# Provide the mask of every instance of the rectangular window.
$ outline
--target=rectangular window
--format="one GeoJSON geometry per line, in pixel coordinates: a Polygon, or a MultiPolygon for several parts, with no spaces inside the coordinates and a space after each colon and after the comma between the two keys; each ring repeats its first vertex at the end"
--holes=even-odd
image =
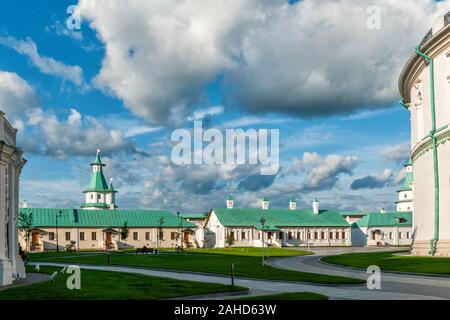
{"type": "Polygon", "coordinates": [[[288,239],[291,240],[292,240],[293,236],[292,232],[288,232],[288,239]]]}
{"type": "Polygon", "coordinates": [[[311,232],[308,232],[307,239],[310,240],[311,238],[311,232]]]}
{"type": "Polygon", "coordinates": [[[138,239],[139,241],[138,237],[138,235],[139,237],[138,232],[133,232],[133,240],[137,241],[138,239]]]}
{"type": "Polygon", "coordinates": [[[297,240],[300,240],[301,238],[301,232],[297,232],[297,240]]]}
{"type": "Polygon", "coordinates": [[[279,232],[279,238],[280,240],[283,239],[283,232],[279,232]]]}
{"type": "Polygon", "coordinates": [[[145,235],[145,240],[148,241],[150,240],[150,232],[146,232],[145,235]]]}
{"type": "Polygon", "coordinates": [[[410,239],[410,232],[407,232],[406,237],[407,235],[407,239],[410,239]]]}
{"type": "Polygon", "coordinates": [[[98,240],[97,239],[97,233],[96,232],[92,232],[91,235],[91,239],[94,241],[98,240]]]}
{"type": "Polygon", "coordinates": [[[325,232],[321,232],[321,238],[322,240],[325,239],[325,232]]]}
{"type": "Polygon", "coordinates": [[[329,232],[329,239],[333,239],[333,232],[329,232]]]}
{"type": "Polygon", "coordinates": [[[177,238],[177,232],[171,232],[171,240],[176,240],[177,238]]]}
{"type": "Polygon", "coordinates": [[[66,241],[70,241],[71,240],[71,236],[70,232],[67,232],[66,231],[65,236],[66,241]]]}
{"type": "Polygon", "coordinates": [[[347,239],[346,238],[346,234],[345,231],[342,231],[341,235],[343,240],[347,239]]]}
{"type": "Polygon", "coordinates": [[[316,232],[318,231],[314,232],[314,240],[317,240],[318,238],[318,232],[316,232]]]}
{"type": "Polygon", "coordinates": [[[54,241],[55,239],[55,233],[54,232],[50,232],[49,235],[49,241],[54,241]]]}
{"type": "Polygon", "coordinates": [[[340,235],[339,232],[336,231],[336,239],[340,239],[340,235]]]}
{"type": "Polygon", "coordinates": [[[393,234],[391,231],[389,234],[389,239],[393,240],[391,239],[393,239],[393,234]]]}
{"type": "Polygon", "coordinates": [[[159,233],[159,240],[164,240],[164,233],[165,232],[161,231],[159,233]]]}
{"type": "Polygon", "coordinates": [[[98,200],[101,200],[101,196],[102,195],[98,194],[98,200]]]}
{"type": "Polygon", "coordinates": [[[242,231],[241,236],[241,240],[246,240],[246,232],[244,231],[242,231]]]}
{"type": "Polygon", "coordinates": [[[80,241],[84,241],[85,239],[85,233],[84,232],[80,232],[80,236],[79,234],[80,238],[80,241]]]}
{"type": "Polygon", "coordinates": [[[232,232],[230,232],[230,238],[232,238],[232,239],[236,240],[235,234],[232,230],[232,232]]]}
{"type": "Polygon", "coordinates": [[[399,232],[399,239],[402,239],[402,232],[399,232]]]}

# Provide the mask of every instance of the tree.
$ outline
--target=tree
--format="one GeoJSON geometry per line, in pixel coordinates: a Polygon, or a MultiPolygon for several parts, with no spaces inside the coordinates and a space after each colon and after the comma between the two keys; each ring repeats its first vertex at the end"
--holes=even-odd
{"type": "Polygon", "coordinates": [[[232,247],[233,246],[235,242],[234,235],[230,234],[229,233],[226,237],[225,241],[227,246],[230,247],[232,247]]]}
{"type": "Polygon", "coordinates": [[[26,245],[25,251],[27,251],[30,246],[29,247],[29,243],[31,236],[31,231],[33,228],[33,213],[28,214],[25,212],[20,212],[18,218],[19,226],[19,230],[23,232],[24,232],[24,236],[26,245]]]}
{"type": "Polygon", "coordinates": [[[120,233],[121,237],[121,239],[125,241],[125,245],[129,234],[129,230],[127,224],[127,222],[125,222],[123,227],[122,228],[120,233]]]}

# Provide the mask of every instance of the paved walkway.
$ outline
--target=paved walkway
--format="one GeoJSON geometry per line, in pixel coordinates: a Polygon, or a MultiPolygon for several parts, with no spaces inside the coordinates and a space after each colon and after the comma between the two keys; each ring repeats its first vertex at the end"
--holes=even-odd
{"type": "MultiPolygon", "coordinates": [[[[398,294],[398,299],[406,295],[414,299],[415,296],[426,296],[430,298],[435,298],[450,299],[450,277],[428,276],[404,274],[382,271],[381,278],[381,290],[375,290],[380,294],[387,293],[386,298],[396,293],[398,294]]],[[[354,248],[344,249],[340,248],[336,249],[330,248],[323,248],[312,249],[317,253],[311,256],[303,256],[287,258],[282,258],[269,260],[269,265],[279,268],[297,271],[348,277],[363,279],[367,279],[368,275],[365,270],[359,270],[330,265],[320,262],[321,258],[328,255],[336,255],[348,252],[387,251],[399,250],[399,248],[379,249],[354,248]]]]}
{"type": "Polygon", "coordinates": [[[21,279],[14,281],[14,284],[2,287],[0,287],[0,291],[1,291],[13,288],[32,284],[37,283],[44,282],[49,280],[49,275],[40,273],[27,273],[27,278],[25,279],[21,279]]]}
{"type": "MultiPolygon", "coordinates": [[[[249,288],[251,291],[251,295],[262,295],[286,292],[301,292],[308,291],[326,295],[333,299],[382,300],[441,299],[437,296],[396,292],[369,290],[364,286],[324,286],[311,284],[304,284],[292,282],[273,281],[236,278],[235,285],[249,288]]],[[[134,273],[138,274],[184,280],[203,282],[226,284],[230,284],[230,279],[226,277],[207,274],[195,274],[182,272],[156,270],[137,268],[114,266],[79,265],[81,269],[90,270],[98,270],[114,272],[134,273]]],[[[59,263],[36,262],[32,264],[38,264],[42,266],[49,266],[64,267],[69,264],[59,263]]],[[[220,300],[230,297],[219,297],[215,296],[208,299],[215,299],[220,300]]],[[[276,262],[285,267],[281,259],[276,262]]],[[[289,261],[291,258],[282,260],[289,261]]]]}

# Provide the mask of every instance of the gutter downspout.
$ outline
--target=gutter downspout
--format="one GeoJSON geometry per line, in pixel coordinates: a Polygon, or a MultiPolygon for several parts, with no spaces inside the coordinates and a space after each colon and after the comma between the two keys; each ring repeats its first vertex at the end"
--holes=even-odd
{"type": "Polygon", "coordinates": [[[436,126],[435,96],[434,69],[434,61],[431,57],[426,55],[420,51],[420,45],[415,48],[416,55],[417,54],[428,62],[430,67],[430,82],[431,104],[432,128],[429,135],[432,139],[433,151],[434,175],[434,181],[435,203],[434,233],[434,237],[430,241],[430,252],[433,257],[436,252],[437,241],[439,240],[439,182],[438,159],[437,149],[436,126]]]}

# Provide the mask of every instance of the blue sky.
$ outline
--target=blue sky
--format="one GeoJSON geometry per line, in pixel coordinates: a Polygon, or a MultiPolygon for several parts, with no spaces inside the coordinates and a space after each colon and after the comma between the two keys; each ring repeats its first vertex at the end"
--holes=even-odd
{"type": "Polygon", "coordinates": [[[228,193],[236,194],[237,206],[257,206],[261,197],[268,196],[273,206],[284,207],[291,196],[296,196],[302,206],[308,206],[315,195],[321,199],[323,207],[347,210],[378,210],[383,207],[393,209],[409,148],[409,114],[397,104],[396,80],[403,65],[435,18],[449,9],[448,2],[422,1],[406,9],[401,2],[375,1],[381,9],[381,30],[368,30],[365,24],[369,2],[355,6],[349,1],[336,1],[333,11],[324,11],[331,1],[304,1],[287,4],[283,1],[237,1],[233,4],[188,1],[183,5],[175,1],[149,2],[81,1],[78,7],[82,21],[80,31],[66,28],[67,8],[77,1],[43,1],[7,2],[0,13],[0,102],[19,131],[19,143],[24,147],[28,162],[22,176],[21,198],[29,200],[31,206],[48,207],[77,207],[83,202],[82,190],[89,182],[90,162],[97,148],[102,149],[107,178],[112,177],[119,191],[117,201],[120,208],[156,208],[191,212],[204,211],[216,206],[223,206],[228,193]],[[179,167],[170,162],[171,132],[177,128],[192,128],[192,117],[203,113],[210,114],[202,119],[210,128],[272,128],[280,130],[280,172],[274,177],[260,177],[254,167],[235,168],[191,166],[179,167]],[[376,53],[383,46],[383,53],[376,53]]]}

